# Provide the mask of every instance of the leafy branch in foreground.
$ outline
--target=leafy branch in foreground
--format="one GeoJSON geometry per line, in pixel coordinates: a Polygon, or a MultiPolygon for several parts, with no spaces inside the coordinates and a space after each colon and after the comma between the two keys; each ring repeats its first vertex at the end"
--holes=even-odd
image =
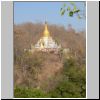
{"type": "MultiPolygon", "coordinates": [[[[78,19],[82,19],[84,16],[83,14],[83,16],[80,14],[81,10],[76,6],[75,2],[70,2],[68,6],[65,2],[63,5],[60,10],[61,17],[62,16],[66,14],[64,13],[68,13],[69,18],[70,17],[74,17],[72,16],[76,15],[78,19]]],[[[84,4],[84,6],[85,6],[85,5],[84,4]]]]}

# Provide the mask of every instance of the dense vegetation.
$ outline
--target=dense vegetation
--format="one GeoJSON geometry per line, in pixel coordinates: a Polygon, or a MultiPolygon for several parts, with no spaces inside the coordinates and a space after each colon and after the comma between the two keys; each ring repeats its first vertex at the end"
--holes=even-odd
{"type": "Polygon", "coordinates": [[[85,90],[86,92],[85,83],[86,85],[85,80],[86,82],[85,73],[85,66],[82,66],[82,68],[79,67],[75,65],[74,66],[75,62],[74,63],[72,59],[71,59],[65,62],[64,63],[63,76],[61,82],[59,84],[51,93],[52,94],[51,97],[55,97],[55,98],[57,97],[62,98],[66,97],[64,98],[78,98],[85,97],[86,95],[86,93],[85,90]]]}
{"type": "Polygon", "coordinates": [[[67,62],[67,59],[64,63],[64,67],[62,71],[62,78],[57,86],[52,90],[46,93],[41,89],[33,88],[23,87],[25,88],[20,87],[22,88],[18,87],[15,87],[15,97],[28,97],[26,98],[31,97],[29,98],[36,97],[34,98],[41,97],[39,98],[43,97],[60,98],[82,98],[80,97],[84,98],[86,95],[86,76],[85,78],[86,74],[85,76],[86,69],[85,71],[85,66],[80,67],[75,65],[75,63],[71,58],[69,61],[69,58],[67,62]]]}
{"type": "Polygon", "coordinates": [[[67,54],[63,52],[59,52],[59,55],[49,54],[40,52],[36,52],[32,54],[28,52],[24,52],[24,49],[29,49],[31,45],[36,43],[38,39],[42,36],[41,32],[43,32],[43,25],[40,23],[36,24],[30,23],[25,23],[27,24],[18,25],[14,25],[14,96],[17,98],[82,98],[86,97],[86,79],[85,50],[85,35],[84,31],[82,32],[75,32],[75,30],[70,26],[66,29],[62,26],[53,25],[49,25],[49,29],[54,39],[61,44],[63,48],[70,48],[70,52],[71,53],[67,54]]]}

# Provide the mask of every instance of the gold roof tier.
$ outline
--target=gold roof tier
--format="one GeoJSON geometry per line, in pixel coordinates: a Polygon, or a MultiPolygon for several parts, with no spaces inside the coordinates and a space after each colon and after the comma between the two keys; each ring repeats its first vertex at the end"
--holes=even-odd
{"type": "Polygon", "coordinates": [[[50,36],[50,32],[49,34],[47,23],[45,21],[45,25],[44,34],[43,32],[44,37],[49,37],[50,36]]]}

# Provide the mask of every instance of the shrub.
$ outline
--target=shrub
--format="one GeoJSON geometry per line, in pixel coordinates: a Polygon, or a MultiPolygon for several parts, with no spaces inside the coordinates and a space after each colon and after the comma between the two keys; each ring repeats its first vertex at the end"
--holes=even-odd
{"type": "Polygon", "coordinates": [[[26,88],[16,87],[14,90],[14,97],[17,98],[44,98],[49,97],[49,95],[43,91],[39,89],[26,88]]]}

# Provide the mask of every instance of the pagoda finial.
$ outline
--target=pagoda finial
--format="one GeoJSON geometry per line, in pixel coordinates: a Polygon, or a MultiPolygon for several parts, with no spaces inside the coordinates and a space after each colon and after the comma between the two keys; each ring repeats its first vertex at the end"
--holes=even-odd
{"type": "Polygon", "coordinates": [[[45,24],[44,35],[46,37],[50,36],[48,29],[47,22],[45,20],[45,24]]]}
{"type": "Polygon", "coordinates": [[[47,26],[47,20],[45,16],[45,26],[47,26]]]}
{"type": "Polygon", "coordinates": [[[45,23],[46,24],[47,24],[46,20],[45,23]]]}

